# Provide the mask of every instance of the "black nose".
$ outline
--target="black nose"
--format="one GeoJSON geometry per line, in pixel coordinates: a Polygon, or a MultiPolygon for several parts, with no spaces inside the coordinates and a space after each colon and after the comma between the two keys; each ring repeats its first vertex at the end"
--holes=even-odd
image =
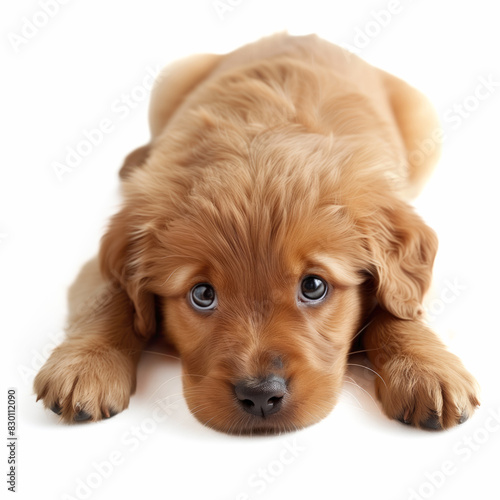
{"type": "Polygon", "coordinates": [[[283,378],[275,375],[270,375],[264,379],[253,381],[245,380],[238,382],[235,386],[235,393],[243,408],[247,412],[254,415],[265,417],[279,411],[282,405],[282,400],[286,392],[286,383],[283,378]]]}

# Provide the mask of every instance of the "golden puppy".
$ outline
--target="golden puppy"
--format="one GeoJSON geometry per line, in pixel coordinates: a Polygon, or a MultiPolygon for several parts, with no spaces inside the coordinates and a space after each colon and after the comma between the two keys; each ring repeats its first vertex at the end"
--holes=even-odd
{"type": "Polygon", "coordinates": [[[449,428],[470,416],[478,404],[476,381],[422,320],[422,297],[428,288],[437,245],[436,237],[407,202],[420,191],[439,155],[437,118],[425,97],[404,82],[314,36],[293,37],[281,33],[226,55],[198,55],[172,65],[161,77],[153,93],[150,113],[151,143],[129,154],[121,171],[124,203],[102,240],[98,267],[92,262],[85,266],[70,294],[71,307],[67,339],[55,351],[35,379],[35,391],[45,404],[67,421],[102,419],[126,408],[135,385],[136,368],[142,348],[155,332],[161,332],[176,347],[182,360],[185,397],[196,418],[213,428],[230,433],[270,432],[296,429],[319,421],[333,409],[341,388],[349,353],[360,341],[377,373],[376,388],[386,415],[420,427],[449,428]]]}

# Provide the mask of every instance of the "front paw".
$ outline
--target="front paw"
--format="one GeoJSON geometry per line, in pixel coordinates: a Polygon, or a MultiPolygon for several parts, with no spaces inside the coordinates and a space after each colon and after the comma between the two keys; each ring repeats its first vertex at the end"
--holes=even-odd
{"type": "Polygon", "coordinates": [[[432,359],[419,359],[410,355],[398,356],[387,361],[380,372],[381,378],[376,381],[377,392],[387,415],[404,423],[421,428],[432,429],[446,429],[461,423],[470,418],[478,405],[478,384],[472,376],[464,367],[458,357],[444,349],[440,352],[435,354],[432,359]]]}
{"type": "Polygon", "coordinates": [[[37,375],[34,382],[34,390],[37,395],[37,401],[42,398],[46,408],[49,408],[67,422],[95,421],[113,416],[128,406],[130,395],[133,391],[135,386],[135,373],[132,361],[124,354],[115,349],[105,347],[96,343],[92,344],[87,338],[85,343],[79,340],[67,340],[55,350],[37,375]]]}

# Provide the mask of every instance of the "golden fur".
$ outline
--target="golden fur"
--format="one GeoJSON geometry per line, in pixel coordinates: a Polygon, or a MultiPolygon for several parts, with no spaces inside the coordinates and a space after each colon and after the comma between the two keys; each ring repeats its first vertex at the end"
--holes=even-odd
{"type": "Polygon", "coordinates": [[[407,202],[419,192],[439,156],[438,144],[419,150],[439,127],[428,99],[407,84],[316,37],[291,37],[284,34],[270,37],[224,56],[199,55],[171,65],[161,76],[153,92],[150,110],[151,143],[129,154],[121,171],[124,202],[103,238],[98,260],[85,266],[71,291],[68,339],[56,349],[35,380],[36,394],[66,421],[103,418],[125,409],[135,385],[135,372],[142,347],[157,331],[167,336],[182,358],[185,398],[199,421],[225,432],[261,432],[290,430],[315,423],[332,411],[341,387],[350,350],[361,344],[378,374],[377,390],[386,415],[420,427],[449,428],[471,415],[478,403],[476,383],[457,357],[449,352],[422,320],[422,299],[429,286],[438,239],[407,202]],[[265,418],[242,411],[234,389],[239,380],[256,380],[273,373],[288,381],[279,411],[265,418]],[[297,300],[297,290],[303,276],[318,275],[328,283],[329,294],[319,304],[305,305],[297,300]],[[194,310],[186,297],[196,283],[210,283],[216,291],[219,305],[208,314],[194,310]]]}

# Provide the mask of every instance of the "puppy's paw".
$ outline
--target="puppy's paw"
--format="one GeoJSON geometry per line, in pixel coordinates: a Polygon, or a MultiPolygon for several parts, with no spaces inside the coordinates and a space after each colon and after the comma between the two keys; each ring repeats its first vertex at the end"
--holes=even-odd
{"type": "Polygon", "coordinates": [[[34,382],[34,390],[37,395],[37,401],[42,398],[46,408],[49,408],[67,422],[95,421],[105,418],[110,418],[123,410],[128,406],[130,395],[135,388],[135,370],[131,358],[115,349],[108,348],[97,343],[93,344],[86,339],[86,343],[78,340],[68,340],[56,349],[37,375],[34,382]]]}
{"type": "Polygon", "coordinates": [[[401,356],[391,359],[385,363],[376,384],[378,394],[387,415],[404,423],[426,429],[445,429],[462,423],[471,417],[479,403],[478,398],[478,387],[477,383],[470,373],[464,368],[460,360],[453,354],[443,349],[432,360],[401,356]]]}

